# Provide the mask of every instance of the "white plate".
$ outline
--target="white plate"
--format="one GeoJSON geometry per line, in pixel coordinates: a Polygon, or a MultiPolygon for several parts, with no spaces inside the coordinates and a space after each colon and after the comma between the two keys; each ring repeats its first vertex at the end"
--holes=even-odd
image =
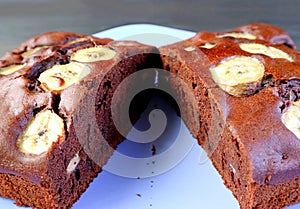
{"type": "MultiPolygon", "coordinates": [[[[176,164],[169,159],[161,159],[148,156],[137,157],[147,151],[151,143],[145,144],[136,151],[136,144],[132,147],[133,141],[122,143],[104,169],[94,181],[80,199],[73,207],[73,209],[178,209],[238,209],[239,206],[232,194],[224,185],[220,176],[214,168],[209,160],[203,162],[200,156],[203,156],[203,150],[197,145],[185,126],[177,116],[172,111],[166,115],[173,117],[174,122],[172,125],[175,131],[179,126],[180,131],[175,133],[170,132],[164,136],[169,143],[156,143],[156,149],[161,150],[158,145],[171,147],[173,143],[172,138],[179,136],[179,145],[187,152],[179,157],[176,164]],[[144,159],[145,165],[135,164],[125,164],[118,162],[118,154],[128,152],[135,152],[135,159],[144,159]],[[168,168],[162,171],[161,166],[168,168]],[[116,171],[116,166],[122,169],[116,171]],[[133,172],[137,175],[134,178],[133,172]],[[127,166],[131,166],[130,170],[127,166]]],[[[94,34],[99,37],[109,37],[118,40],[135,40],[147,44],[159,46],[168,44],[191,37],[196,33],[161,26],[144,24],[122,26],[94,34]]],[[[0,198],[0,204],[1,208],[10,209],[18,209],[11,200],[0,198]]],[[[298,204],[287,208],[292,209],[300,208],[300,204],[298,204]]],[[[164,156],[165,152],[161,151],[157,156],[164,156]]],[[[176,157],[173,152],[173,157],[176,157]]]]}

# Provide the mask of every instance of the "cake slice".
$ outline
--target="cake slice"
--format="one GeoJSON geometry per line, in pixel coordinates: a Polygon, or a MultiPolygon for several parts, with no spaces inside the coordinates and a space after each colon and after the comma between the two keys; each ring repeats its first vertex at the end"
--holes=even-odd
{"type": "MultiPolygon", "coordinates": [[[[0,96],[1,100],[0,117],[0,196],[16,200],[16,205],[37,208],[71,208],[73,204],[87,188],[89,184],[98,174],[113,152],[116,147],[124,138],[116,129],[112,121],[110,108],[113,94],[121,81],[138,70],[153,66],[158,57],[157,48],[129,41],[114,41],[110,39],[100,39],[90,36],[64,32],[49,32],[33,38],[25,42],[18,48],[6,54],[0,61],[0,83],[1,87],[0,96]]],[[[121,109],[125,94],[122,98],[116,98],[117,106],[121,109]]],[[[125,124],[124,130],[129,129],[129,124],[125,124]]]]}
{"type": "MultiPolygon", "coordinates": [[[[205,150],[222,177],[226,186],[231,190],[239,202],[241,209],[265,209],[274,208],[279,209],[300,201],[299,189],[300,183],[300,177],[299,92],[300,66],[299,57],[300,53],[296,50],[292,40],[283,30],[273,26],[259,23],[255,23],[226,32],[199,32],[194,38],[159,48],[165,69],[173,73],[188,85],[193,98],[182,94],[182,117],[189,128],[200,144],[205,150]],[[198,106],[199,115],[193,117],[193,122],[189,121],[191,117],[190,110],[192,105],[198,106]],[[194,100],[196,104],[191,104],[194,100]]],[[[172,87],[180,93],[181,86],[174,82],[172,87]]]]}

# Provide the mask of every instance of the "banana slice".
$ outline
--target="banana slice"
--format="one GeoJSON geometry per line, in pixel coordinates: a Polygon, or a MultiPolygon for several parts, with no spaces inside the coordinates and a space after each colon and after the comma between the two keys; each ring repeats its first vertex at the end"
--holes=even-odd
{"type": "Polygon", "coordinates": [[[40,50],[44,48],[50,48],[50,46],[38,46],[40,47],[36,47],[32,49],[21,54],[22,57],[25,58],[26,58],[34,54],[40,50]]]}
{"type": "Polygon", "coordinates": [[[45,152],[47,152],[54,142],[56,142],[60,139],[63,139],[65,133],[63,120],[56,114],[50,110],[46,110],[37,114],[29,123],[24,133],[17,141],[17,146],[23,153],[28,154],[39,155],[45,152]]]}
{"type": "Polygon", "coordinates": [[[260,85],[262,79],[264,74],[265,68],[262,62],[257,59],[252,57],[242,56],[233,56],[224,59],[216,66],[210,68],[211,75],[213,80],[225,91],[231,95],[239,97],[252,95],[260,85]]]}
{"type": "Polygon", "coordinates": [[[38,80],[40,81],[41,85],[42,88],[46,91],[51,91],[58,92],[78,82],[85,77],[90,73],[90,68],[84,64],[73,62],[70,63],[65,65],[56,65],[49,69],[43,72],[40,76],[38,80]]]}
{"type": "Polygon", "coordinates": [[[83,38],[78,38],[68,42],[65,44],[72,44],[81,42],[87,40],[85,37],[83,38]]]}
{"type": "Polygon", "coordinates": [[[205,43],[204,45],[200,46],[201,48],[210,49],[211,49],[217,45],[214,43],[207,43],[209,42],[205,43]]]}
{"type": "Polygon", "coordinates": [[[229,33],[222,34],[215,36],[218,38],[230,37],[237,38],[242,38],[250,40],[255,40],[256,38],[257,37],[252,34],[248,33],[247,33],[231,32],[229,33]]]}
{"type": "Polygon", "coordinates": [[[183,49],[188,52],[191,52],[197,49],[193,46],[190,46],[183,49]]]}
{"type": "Polygon", "coordinates": [[[281,120],[284,125],[292,132],[296,135],[297,138],[300,139],[300,101],[296,101],[298,102],[295,102],[288,108],[286,112],[282,114],[281,120]]]}
{"type": "Polygon", "coordinates": [[[71,59],[72,61],[85,62],[93,62],[105,60],[109,60],[113,58],[116,54],[116,52],[115,51],[101,46],[96,46],[98,47],[93,47],[80,50],[77,51],[71,55],[71,59]]]}
{"type": "Polygon", "coordinates": [[[17,64],[15,65],[11,65],[7,67],[1,68],[0,69],[0,75],[8,75],[13,73],[21,69],[26,65],[24,64],[17,64]]]}
{"type": "Polygon", "coordinates": [[[80,163],[81,159],[79,155],[79,153],[76,153],[75,155],[70,161],[67,167],[67,173],[69,174],[73,172],[76,168],[79,163],[80,163]]]}
{"type": "Polygon", "coordinates": [[[272,58],[282,58],[292,62],[294,61],[292,57],[285,52],[281,50],[271,46],[267,46],[262,44],[256,43],[243,43],[239,45],[241,49],[250,53],[257,54],[263,54],[272,58]]]}

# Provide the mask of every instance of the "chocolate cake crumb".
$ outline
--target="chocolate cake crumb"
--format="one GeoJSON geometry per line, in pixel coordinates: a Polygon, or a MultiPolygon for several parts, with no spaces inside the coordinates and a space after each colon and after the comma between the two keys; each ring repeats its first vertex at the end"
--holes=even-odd
{"type": "Polygon", "coordinates": [[[288,154],[287,153],[283,153],[282,155],[282,159],[285,160],[289,159],[288,158],[288,154]]]}
{"type": "Polygon", "coordinates": [[[156,155],[156,146],[154,145],[152,145],[151,152],[152,152],[152,156],[156,155]]]}

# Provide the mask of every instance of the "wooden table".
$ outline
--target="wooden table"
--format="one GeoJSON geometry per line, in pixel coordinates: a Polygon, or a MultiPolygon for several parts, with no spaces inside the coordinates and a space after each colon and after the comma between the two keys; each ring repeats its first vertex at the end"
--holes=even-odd
{"type": "Polygon", "coordinates": [[[196,31],[203,30],[209,30],[213,31],[230,29],[251,22],[264,22],[273,24],[282,27],[292,35],[300,49],[300,1],[296,0],[274,0],[270,1],[256,0],[249,1],[235,0],[214,0],[196,1],[190,0],[186,1],[156,0],[132,0],[112,1],[90,0],[0,0],[0,24],[1,28],[0,39],[0,56],[9,50],[17,46],[23,41],[30,37],[46,31],[70,31],[89,34],[120,25],[132,23],[151,23],[174,27],[196,31]]]}

